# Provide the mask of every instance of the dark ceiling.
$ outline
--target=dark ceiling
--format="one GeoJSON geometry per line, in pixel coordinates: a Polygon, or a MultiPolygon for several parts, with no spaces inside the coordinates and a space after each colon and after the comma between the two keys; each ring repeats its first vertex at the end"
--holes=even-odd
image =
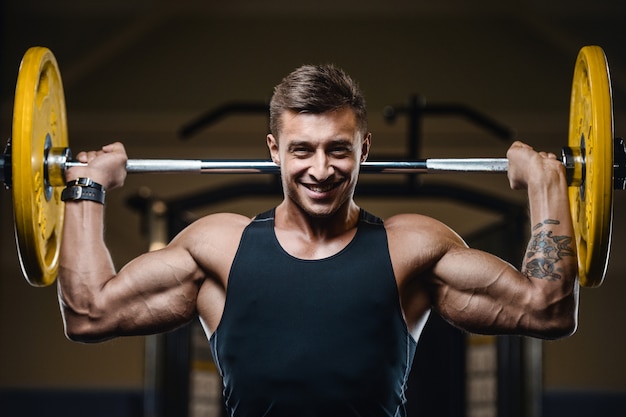
{"type": "MultiPolygon", "coordinates": [[[[55,53],[63,75],[72,145],[98,146],[109,138],[123,136],[129,145],[162,147],[177,146],[179,128],[206,111],[233,100],[263,102],[283,75],[302,63],[332,61],[344,67],[361,83],[368,99],[373,129],[387,131],[380,115],[385,105],[404,103],[412,93],[422,95],[432,102],[466,103],[510,126],[532,142],[533,134],[556,137],[548,146],[563,145],[573,65],[581,46],[594,43],[603,47],[609,59],[613,83],[616,118],[626,109],[626,32],[626,1],[481,1],[443,0],[434,3],[404,0],[370,1],[319,0],[314,2],[262,1],[140,0],[76,1],[4,0],[2,18],[2,135],[9,137],[13,89],[20,59],[28,46],[47,46],[55,53]]],[[[260,121],[250,117],[246,123],[235,122],[216,128],[219,133],[239,146],[247,143],[240,133],[262,144],[265,126],[260,121]]],[[[442,126],[440,134],[453,137],[457,128],[442,126]]],[[[458,139],[449,138],[449,146],[456,146],[458,139]]]]}

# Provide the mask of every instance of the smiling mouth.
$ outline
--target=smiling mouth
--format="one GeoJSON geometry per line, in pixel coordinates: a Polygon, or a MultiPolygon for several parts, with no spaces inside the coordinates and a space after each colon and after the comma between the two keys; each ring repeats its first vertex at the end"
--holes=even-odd
{"type": "Polygon", "coordinates": [[[317,184],[303,184],[306,188],[314,192],[319,193],[323,193],[328,192],[338,187],[342,184],[341,180],[340,182],[337,182],[326,184],[321,185],[317,184]]]}

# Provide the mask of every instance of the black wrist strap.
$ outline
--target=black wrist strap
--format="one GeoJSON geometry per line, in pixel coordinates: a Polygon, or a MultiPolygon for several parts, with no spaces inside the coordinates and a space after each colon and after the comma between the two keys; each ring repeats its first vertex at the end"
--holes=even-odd
{"type": "Polygon", "coordinates": [[[78,178],[78,179],[68,182],[66,187],[61,194],[61,200],[65,202],[68,201],[78,201],[85,200],[97,202],[104,205],[105,199],[105,191],[102,185],[94,182],[88,178],[78,178]]]}
{"type": "Polygon", "coordinates": [[[100,184],[95,182],[90,178],[81,177],[71,181],[67,182],[66,185],[68,187],[75,186],[90,187],[95,188],[102,191],[105,191],[103,186],[100,184]]]}

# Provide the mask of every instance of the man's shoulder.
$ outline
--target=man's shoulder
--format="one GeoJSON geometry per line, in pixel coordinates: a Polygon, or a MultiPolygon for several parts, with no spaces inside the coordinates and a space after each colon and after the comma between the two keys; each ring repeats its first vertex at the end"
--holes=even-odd
{"type": "Polygon", "coordinates": [[[389,251],[398,281],[401,284],[412,277],[421,276],[425,271],[429,270],[453,248],[463,248],[467,246],[462,238],[442,222],[427,216],[416,214],[402,214],[390,218],[385,221],[385,227],[387,232],[389,251]]]}
{"type": "Polygon", "coordinates": [[[215,229],[216,231],[237,230],[243,230],[252,220],[251,218],[237,213],[212,213],[204,216],[194,222],[190,227],[197,229],[215,229]]]}
{"type": "Polygon", "coordinates": [[[244,229],[251,221],[251,219],[243,215],[231,213],[216,213],[204,216],[194,221],[181,232],[177,237],[177,241],[186,243],[199,242],[216,242],[220,241],[225,243],[232,241],[236,244],[244,229]]]}
{"type": "Polygon", "coordinates": [[[433,243],[446,243],[452,241],[461,241],[460,236],[444,223],[431,217],[419,214],[410,213],[406,214],[399,214],[386,219],[384,224],[390,241],[406,242],[408,240],[418,239],[422,243],[428,242],[433,243]]]}
{"type": "Polygon", "coordinates": [[[395,215],[386,219],[384,223],[386,228],[389,230],[397,230],[408,229],[407,231],[415,230],[415,231],[419,230],[442,229],[449,229],[445,224],[440,221],[428,216],[414,213],[404,213],[395,215]]]}
{"type": "Polygon", "coordinates": [[[177,246],[183,248],[190,253],[195,260],[207,271],[217,271],[217,275],[227,276],[227,268],[223,268],[224,264],[228,266],[234,257],[245,227],[250,223],[251,219],[242,215],[230,213],[217,213],[203,216],[189,225],[175,237],[170,246],[177,246]]]}

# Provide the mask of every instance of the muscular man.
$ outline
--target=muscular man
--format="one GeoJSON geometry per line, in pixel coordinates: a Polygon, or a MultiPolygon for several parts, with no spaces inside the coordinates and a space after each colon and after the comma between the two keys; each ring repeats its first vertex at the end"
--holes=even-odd
{"type": "MultiPolygon", "coordinates": [[[[453,324],[471,332],[520,334],[546,338],[564,337],[576,331],[578,289],[575,251],[564,169],[552,154],[538,153],[524,143],[514,143],[508,151],[510,184],[513,189],[527,189],[533,233],[520,271],[493,255],[469,248],[458,235],[438,221],[418,214],[402,214],[383,221],[360,208],[353,199],[360,165],[368,156],[372,137],[367,128],[364,98],[353,81],[334,66],[304,66],[291,73],[276,87],[270,106],[270,131],[266,141],[273,161],[280,166],[284,198],[278,206],[251,219],[235,214],[213,214],[200,219],[181,232],[166,248],[140,256],[116,272],[103,238],[103,205],[94,200],[67,200],[58,284],[67,336],[73,340],[93,342],[115,337],[168,331],[199,317],[210,338],[213,355],[224,380],[224,396],[230,416],[404,416],[404,390],[422,323],[432,309],[453,324]]],[[[109,191],[124,184],[126,155],[123,145],[116,143],[76,157],[89,165],[69,169],[67,179],[89,178],[109,191]]]]}

